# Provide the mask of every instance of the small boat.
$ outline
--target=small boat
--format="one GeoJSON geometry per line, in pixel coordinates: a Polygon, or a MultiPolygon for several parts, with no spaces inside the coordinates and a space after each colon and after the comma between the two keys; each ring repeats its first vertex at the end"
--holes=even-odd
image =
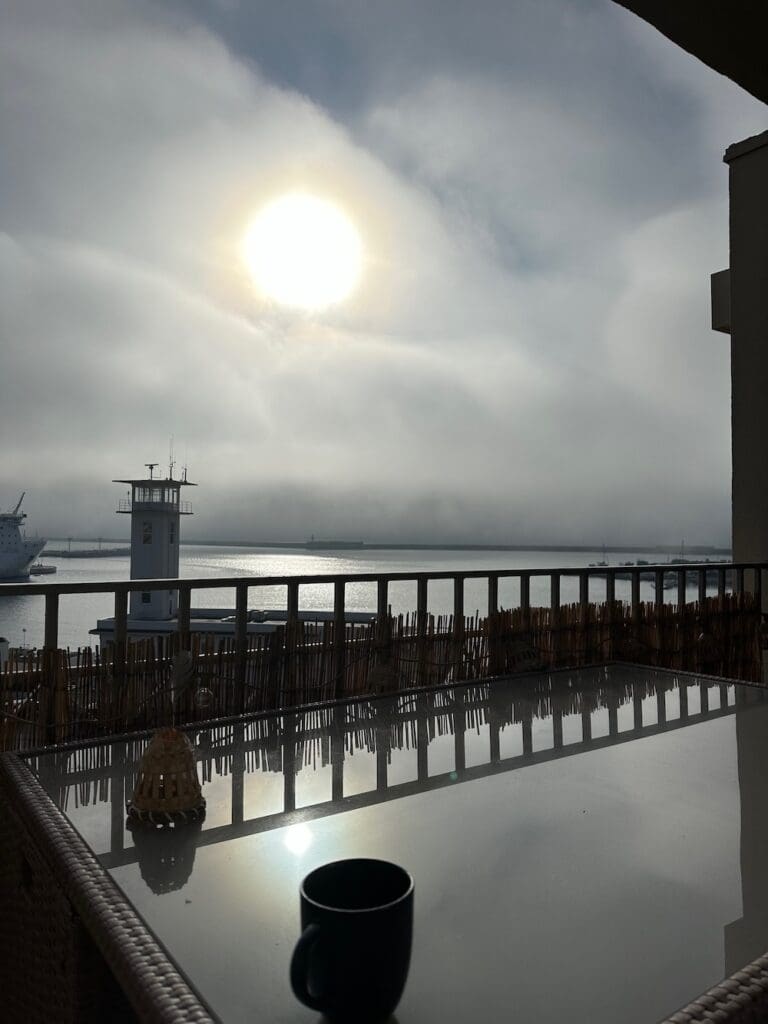
{"type": "Polygon", "coordinates": [[[39,561],[30,566],[28,571],[30,575],[40,575],[56,573],[57,567],[53,565],[49,565],[39,561]]]}

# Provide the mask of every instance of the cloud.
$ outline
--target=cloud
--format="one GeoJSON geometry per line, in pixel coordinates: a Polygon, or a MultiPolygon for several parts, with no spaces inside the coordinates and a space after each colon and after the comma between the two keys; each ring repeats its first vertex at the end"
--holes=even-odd
{"type": "MultiPolygon", "coordinates": [[[[247,9],[78,2],[61,7],[37,1],[13,8],[0,44],[0,89],[9,99],[0,116],[8,162],[0,204],[0,274],[4,283],[0,391],[3,490],[30,490],[30,514],[44,532],[66,534],[114,532],[112,480],[161,457],[172,434],[198,482],[196,536],[291,540],[323,531],[379,539],[474,541],[723,541],[729,532],[728,346],[707,328],[708,274],[726,259],[725,181],[720,166],[702,174],[705,131],[723,132],[731,114],[745,128],[755,109],[748,97],[717,92],[710,79],[652,55],[643,36],[601,5],[586,5],[583,23],[563,5],[489,5],[479,23],[464,5],[451,5],[438,43],[428,35],[427,4],[413,11],[407,71],[394,40],[371,26],[382,15],[329,6],[323,35],[277,48],[269,61],[254,43],[247,9]],[[366,250],[365,278],[353,300],[321,315],[287,313],[258,298],[242,263],[239,244],[249,217],[266,198],[300,186],[338,200],[360,227],[366,250]],[[360,85],[354,101],[344,102],[325,65],[355,49],[349,67],[360,85]],[[506,24],[519,59],[503,62],[499,35],[506,24]],[[666,102],[655,106],[639,88],[649,80],[666,102]],[[559,43],[549,31],[564,19],[570,31],[559,43]],[[312,89],[307,64],[312,54],[319,70],[312,89]],[[607,38],[593,38],[597,18],[607,38]],[[536,43],[540,60],[523,56],[536,43]]],[[[267,37],[279,38],[282,15],[270,7],[267,37]]]]}

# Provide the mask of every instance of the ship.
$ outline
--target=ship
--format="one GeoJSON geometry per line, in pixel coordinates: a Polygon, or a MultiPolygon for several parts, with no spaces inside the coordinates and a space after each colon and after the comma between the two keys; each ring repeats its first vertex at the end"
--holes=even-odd
{"type": "Polygon", "coordinates": [[[331,540],[315,539],[314,535],[304,543],[304,548],[311,550],[342,550],[363,549],[365,545],[364,541],[350,540],[331,540]]]}
{"type": "Polygon", "coordinates": [[[0,580],[9,580],[28,579],[30,572],[30,568],[46,543],[44,538],[27,538],[22,530],[26,514],[20,511],[26,492],[23,492],[13,511],[0,512],[0,580]]]}

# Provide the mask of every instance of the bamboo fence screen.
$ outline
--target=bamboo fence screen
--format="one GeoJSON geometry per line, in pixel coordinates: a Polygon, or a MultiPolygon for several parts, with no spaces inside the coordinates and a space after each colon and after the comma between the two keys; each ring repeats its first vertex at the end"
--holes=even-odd
{"type": "Polygon", "coordinates": [[[276,629],[275,633],[250,635],[244,657],[237,652],[234,639],[194,633],[183,647],[179,634],[130,642],[122,658],[117,648],[43,651],[9,659],[0,678],[0,749],[15,749],[260,711],[300,706],[335,699],[450,684],[538,670],[622,661],[752,681],[762,680],[762,617],[756,596],[744,591],[679,606],[647,602],[633,606],[623,602],[563,605],[554,612],[548,607],[502,610],[486,617],[472,616],[455,623],[452,616],[400,615],[369,627],[347,625],[341,637],[330,622],[320,628],[300,622],[276,629]]]}

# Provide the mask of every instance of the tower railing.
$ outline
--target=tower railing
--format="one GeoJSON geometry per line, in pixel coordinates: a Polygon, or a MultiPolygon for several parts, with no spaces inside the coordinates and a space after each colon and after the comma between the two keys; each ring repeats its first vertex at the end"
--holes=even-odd
{"type": "Polygon", "coordinates": [[[177,511],[181,514],[192,514],[192,505],[190,501],[181,501],[171,502],[156,500],[133,500],[129,498],[118,499],[118,506],[116,511],[120,513],[128,513],[145,508],[153,510],[162,509],[167,509],[173,511],[177,511]]]}

